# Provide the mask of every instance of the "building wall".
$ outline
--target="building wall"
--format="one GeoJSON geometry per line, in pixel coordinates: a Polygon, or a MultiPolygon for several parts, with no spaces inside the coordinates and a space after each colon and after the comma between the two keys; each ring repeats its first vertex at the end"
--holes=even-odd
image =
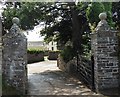
{"type": "Polygon", "coordinates": [[[45,43],[42,41],[28,41],[27,45],[28,49],[36,49],[47,50],[45,43]]]}
{"type": "Polygon", "coordinates": [[[55,51],[59,50],[57,48],[57,42],[52,41],[48,43],[48,44],[42,41],[28,41],[27,46],[29,48],[41,48],[45,50],[55,51]]]}
{"type": "Polygon", "coordinates": [[[57,42],[55,42],[51,41],[48,45],[47,43],[46,46],[47,50],[56,51],[57,51],[57,42]]]}
{"type": "Polygon", "coordinates": [[[28,41],[27,45],[28,43],[28,47],[37,46],[44,46],[44,42],[42,41],[28,41]]]}

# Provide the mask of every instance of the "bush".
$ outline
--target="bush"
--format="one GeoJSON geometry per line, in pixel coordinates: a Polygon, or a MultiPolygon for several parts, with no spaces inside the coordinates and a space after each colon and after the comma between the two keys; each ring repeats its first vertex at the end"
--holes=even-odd
{"type": "Polygon", "coordinates": [[[37,49],[29,49],[28,48],[27,53],[31,54],[35,54],[44,53],[44,51],[37,49]]]}
{"type": "Polygon", "coordinates": [[[72,60],[75,55],[73,48],[70,46],[66,46],[64,50],[60,52],[62,53],[60,54],[63,59],[66,63],[71,60],[72,60]]]}

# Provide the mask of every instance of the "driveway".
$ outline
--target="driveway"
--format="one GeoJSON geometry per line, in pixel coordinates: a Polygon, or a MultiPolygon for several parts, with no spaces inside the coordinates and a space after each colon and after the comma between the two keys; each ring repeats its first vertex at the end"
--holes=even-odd
{"type": "Polygon", "coordinates": [[[84,85],[78,80],[74,78],[66,73],[61,71],[61,70],[57,68],[57,61],[51,61],[47,60],[45,61],[32,64],[28,64],[28,83],[29,81],[28,95],[99,95],[93,92],[84,85]]]}

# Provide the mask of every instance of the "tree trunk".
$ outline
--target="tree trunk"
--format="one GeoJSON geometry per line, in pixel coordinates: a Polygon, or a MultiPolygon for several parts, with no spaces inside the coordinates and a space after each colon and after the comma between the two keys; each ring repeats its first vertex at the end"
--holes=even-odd
{"type": "Polygon", "coordinates": [[[73,30],[72,39],[73,43],[73,47],[76,53],[76,51],[80,54],[81,54],[82,46],[81,48],[82,40],[82,35],[81,30],[82,26],[81,28],[82,25],[80,25],[79,18],[78,19],[78,14],[77,10],[73,7],[71,7],[72,19],[73,30]]]}

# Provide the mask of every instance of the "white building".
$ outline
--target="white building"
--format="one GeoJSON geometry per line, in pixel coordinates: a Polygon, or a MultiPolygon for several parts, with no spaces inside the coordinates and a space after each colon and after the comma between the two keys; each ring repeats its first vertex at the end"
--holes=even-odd
{"type": "MultiPolygon", "coordinates": [[[[28,43],[27,47],[33,49],[31,48],[36,48],[44,50],[57,51],[57,42],[52,41],[47,44],[44,42],[44,36],[40,36],[40,34],[33,31],[27,31],[23,33],[26,35],[26,36],[28,40],[28,43]]],[[[55,37],[54,35],[53,39],[55,37]]]]}
{"type": "Polygon", "coordinates": [[[37,48],[38,49],[47,50],[47,49],[44,42],[42,41],[29,41],[27,42],[27,46],[30,50],[30,48],[33,49],[37,48]]]}
{"type": "Polygon", "coordinates": [[[57,51],[58,50],[57,47],[57,42],[52,41],[47,44],[46,45],[47,50],[53,51],[57,51]]]}
{"type": "Polygon", "coordinates": [[[28,45],[27,43],[28,47],[35,47],[40,46],[44,46],[44,42],[42,41],[28,41],[28,45]]]}

